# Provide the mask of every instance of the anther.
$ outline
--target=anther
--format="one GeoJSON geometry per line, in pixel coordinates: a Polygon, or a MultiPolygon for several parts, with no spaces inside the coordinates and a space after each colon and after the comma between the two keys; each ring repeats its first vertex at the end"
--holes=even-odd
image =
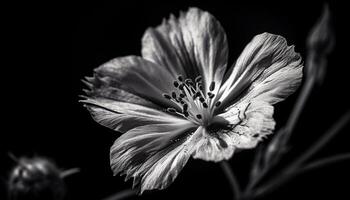
{"type": "Polygon", "coordinates": [[[175,100],[176,98],[177,97],[175,92],[173,90],[172,95],[172,96],[175,100]]]}
{"type": "Polygon", "coordinates": [[[183,112],[183,113],[185,117],[188,117],[189,115],[190,114],[186,111],[183,112]]]}
{"type": "Polygon", "coordinates": [[[173,82],[175,88],[176,86],[176,89],[179,85],[180,84],[176,81],[173,82]]]}
{"type": "Polygon", "coordinates": [[[182,93],[179,94],[180,98],[184,98],[186,96],[182,93]]]}
{"type": "Polygon", "coordinates": [[[200,102],[202,102],[202,103],[206,100],[202,97],[199,98],[200,102]]]}
{"type": "Polygon", "coordinates": [[[199,90],[203,91],[203,87],[200,83],[198,86],[199,90]]]}
{"type": "Polygon", "coordinates": [[[210,99],[211,99],[216,95],[210,92],[207,93],[210,99]]]}
{"type": "Polygon", "coordinates": [[[202,116],[201,114],[197,114],[196,116],[199,120],[200,118],[201,120],[202,116]]]}
{"type": "Polygon", "coordinates": [[[171,96],[167,94],[163,94],[163,97],[170,100],[171,98],[171,96]]]}
{"type": "Polygon", "coordinates": [[[183,90],[184,86],[184,84],[183,83],[179,85],[179,89],[182,90],[183,90]]]}
{"type": "Polygon", "coordinates": [[[187,111],[188,109],[188,104],[184,104],[183,107],[183,111],[187,111]]]}
{"type": "Polygon", "coordinates": [[[218,100],[215,104],[216,107],[220,106],[221,104],[220,100],[219,102],[218,100]]]}
{"type": "Polygon", "coordinates": [[[212,91],[215,89],[215,82],[214,81],[212,82],[211,83],[209,87],[209,90],[212,91]]]}
{"type": "Polygon", "coordinates": [[[201,81],[202,79],[202,77],[201,76],[197,76],[195,79],[195,83],[196,81],[197,83],[201,81]]]}
{"type": "Polygon", "coordinates": [[[176,110],[173,108],[167,108],[167,111],[172,113],[176,113],[176,110]]]}
{"type": "Polygon", "coordinates": [[[185,82],[187,85],[193,85],[193,83],[191,79],[186,79],[185,82]]]}
{"type": "Polygon", "coordinates": [[[183,78],[180,74],[178,77],[178,80],[181,82],[183,82],[183,78]]]}
{"type": "Polygon", "coordinates": [[[205,102],[202,103],[202,104],[204,108],[208,108],[208,104],[205,102]]]}

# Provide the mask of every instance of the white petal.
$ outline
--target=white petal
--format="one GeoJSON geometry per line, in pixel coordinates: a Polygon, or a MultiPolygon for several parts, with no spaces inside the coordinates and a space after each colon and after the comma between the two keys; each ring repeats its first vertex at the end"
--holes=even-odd
{"type": "Polygon", "coordinates": [[[185,13],[181,13],[178,19],[173,16],[166,20],[159,26],[154,29],[150,28],[145,33],[142,42],[142,53],[143,57],[161,65],[166,67],[172,74],[182,74],[189,78],[194,79],[197,75],[201,75],[208,88],[211,81],[216,81],[219,87],[226,68],[228,53],[228,47],[225,33],[219,22],[210,14],[197,8],[191,8],[185,13]]]}
{"type": "Polygon", "coordinates": [[[233,145],[232,140],[229,135],[223,132],[220,132],[220,134],[216,133],[210,133],[206,130],[205,129],[201,138],[197,143],[196,145],[196,149],[193,155],[193,158],[197,159],[201,159],[207,161],[211,161],[218,162],[223,160],[227,160],[231,158],[234,152],[235,148],[233,145]]]}
{"type": "Polygon", "coordinates": [[[173,123],[178,124],[188,123],[188,121],[184,119],[173,116],[161,111],[132,103],[120,102],[102,98],[98,98],[94,99],[89,98],[82,101],[86,106],[90,112],[95,121],[102,125],[112,129],[123,133],[133,128],[149,124],[156,124],[173,123]]]}
{"type": "Polygon", "coordinates": [[[302,71],[301,58],[299,54],[294,52],[294,46],[287,46],[286,40],[280,36],[266,33],[255,36],[253,39],[246,47],[237,61],[231,74],[222,87],[219,95],[222,102],[221,107],[223,108],[228,105],[235,104],[240,101],[246,100],[247,101],[256,98],[255,101],[265,101],[273,104],[282,100],[295,91],[300,84],[302,76],[302,71]]]}
{"type": "Polygon", "coordinates": [[[157,64],[136,56],[128,56],[124,57],[116,58],[102,65],[94,70],[95,72],[94,77],[88,78],[87,83],[91,90],[86,93],[93,98],[106,98],[114,100],[155,107],[154,104],[164,107],[171,107],[175,105],[163,97],[163,93],[170,92],[173,88],[173,80],[177,78],[174,77],[163,67],[157,64]]]}
{"type": "MultiPolygon", "coordinates": [[[[234,107],[232,107],[224,113],[219,115],[227,120],[231,125],[231,130],[229,131],[224,130],[222,131],[230,136],[232,144],[237,148],[252,148],[256,147],[257,143],[265,137],[273,132],[275,126],[275,122],[273,118],[273,113],[274,109],[270,104],[263,101],[254,101],[249,103],[242,103],[234,107]]],[[[219,131],[218,134],[222,134],[219,131]]]]}
{"type": "Polygon", "coordinates": [[[115,174],[119,173],[126,174],[126,180],[132,177],[134,178],[133,186],[140,186],[139,188],[141,193],[145,190],[160,189],[164,189],[172,183],[184,166],[188,160],[194,149],[194,145],[198,142],[202,129],[197,129],[194,133],[190,134],[193,130],[189,124],[184,124],[180,126],[158,125],[148,125],[131,130],[116,140],[115,144],[111,147],[111,166],[115,174]]]}

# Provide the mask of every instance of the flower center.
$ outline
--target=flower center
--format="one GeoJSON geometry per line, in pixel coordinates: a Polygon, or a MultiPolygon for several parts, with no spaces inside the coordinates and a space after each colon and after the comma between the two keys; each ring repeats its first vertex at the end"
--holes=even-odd
{"type": "Polygon", "coordinates": [[[214,99],[215,95],[213,92],[215,88],[215,82],[213,81],[209,86],[209,91],[207,92],[204,90],[201,76],[196,77],[194,81],[190,79],[184,80],[181,75],[173,82],[174,90],[169,94],[163,94],[163,97],[173,102],[176,106],[175,108],[171,107],[167,108],[167,112],[179,115],[193,122],[202,126],[208,126],[211,124],[215,108],[219,106],[221,102],[214,99]]]}

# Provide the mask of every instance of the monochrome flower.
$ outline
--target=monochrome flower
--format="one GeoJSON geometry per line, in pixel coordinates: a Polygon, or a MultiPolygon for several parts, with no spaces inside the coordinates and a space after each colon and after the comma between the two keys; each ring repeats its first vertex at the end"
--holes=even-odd
{"type": "Polygon", "coordinates": [[[11,200],[46,200],[50,199],[55,200],[60,200],[64,199],[66,191],[65,183],[60,175],[60,171],[55,164],[51,161],[45,158],[39,157],[29,158],[23,157],[18,160],[17,165],[12,169],[9,177],[8,186],[8,198],[11,200]]]}
{"type": "Polygon", "coordinates": [[[255,36],[245,48],[232,67],[227,68],[228,48],[226,34],[218,21],[210,14],[197,8],[191,8],[185,13],[180,13],[178,19],[172,15],[158,27],[147,29],[142,39],[142,56],[129,56],[116,58],[95,69],[93,77],[88,77],[85,81],[89,88],[86,98],[82,101],[90,112],[95,121],[118,132],[123,133],[115,142],[111,148],[110,156],[111,166],[114,174],[126,175],[126,180],[133,177],[133,186],[138,186],[140,190],[163,189],[173,182],[190,157],[217,162],[231,158],[236,149],[254,148],[265,136],[273,132],[275,124],[272,105],[284,99],[296,90],[302,79],[302,66],[300,54],[294,52],[294,46],[288,46],[286,40],[281,36],[265,33],[255,36]]]}

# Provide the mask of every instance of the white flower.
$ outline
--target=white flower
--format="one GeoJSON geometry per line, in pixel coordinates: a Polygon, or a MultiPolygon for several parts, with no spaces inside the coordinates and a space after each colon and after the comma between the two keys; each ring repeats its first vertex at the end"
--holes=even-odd
{"type": "Polygon", "coordinates": [[[281,36],[265,33],[255,36],[245,48],[233,66],[227,69],[228,49],[225,32],[217,20],[209,13],[196,8],[192,8],[176,18],[172,15],[159,26],[155,28],[149,28],[145,33],[142,40],[142,56],[129,56],[116,58],[95,69],[94,77],[87,78],[87,84],[90,89],[84,102],[95,121],[116,131],[123,133],[115,142],[111,148],[110,160],[114,174],[125,174],[127,179],[134,178],[134,186],[140,186],[139,190],[163,189],[173,182],[190,157],[216,162],[231,158],[236,149],[254,148],[261,139],[274,131],[273,109],[272,105],[282,100],[295,91],[301,82],[302,74],[301,56],[294,51],[294,46],[287,46],[286,40],[281,36]]]}

